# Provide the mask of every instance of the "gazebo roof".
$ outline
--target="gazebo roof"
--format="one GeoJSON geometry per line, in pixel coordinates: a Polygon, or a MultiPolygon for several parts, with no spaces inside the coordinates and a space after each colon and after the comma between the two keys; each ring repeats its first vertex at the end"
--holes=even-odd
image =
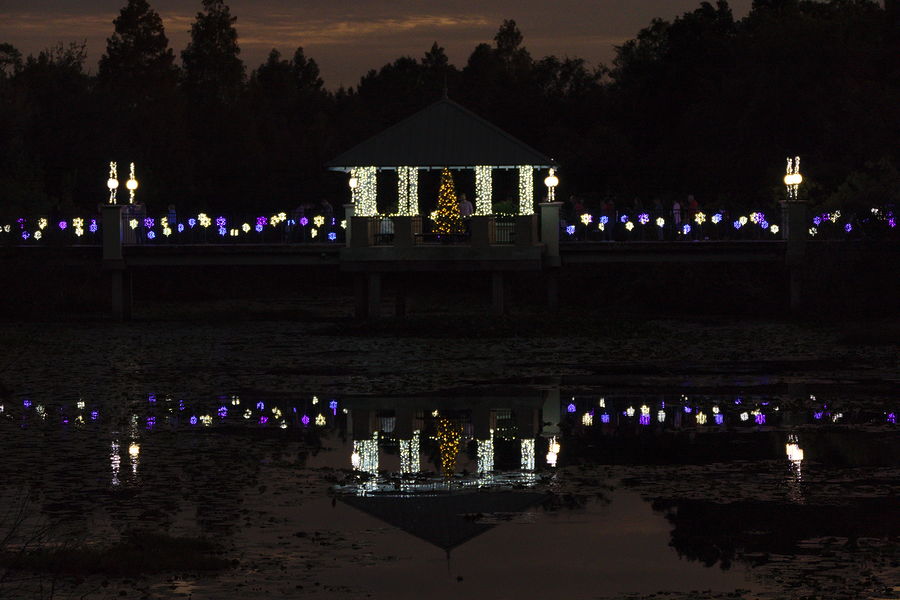
{"type": "Polygon", "coordinates": [[[326,167],[332,170],[347,170],[353,167],[374,166],[381,168],[394,168],[400,166],[467,168],[479,165],[506,167],[525,165],[544,167],[554,166],[554,161],[458,104],[445,97],[422,110],[352,148],[327,163],[326,167]]]}

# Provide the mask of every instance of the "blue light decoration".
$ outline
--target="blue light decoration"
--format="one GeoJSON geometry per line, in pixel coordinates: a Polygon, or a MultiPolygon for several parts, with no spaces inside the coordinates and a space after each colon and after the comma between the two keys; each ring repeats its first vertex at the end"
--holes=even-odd
{"type": "Polygon", "coordinates": [[[143,223],[144,227],[149,229],[154,227],[155,225],[155,220],[152,218],[148,217],[143,220],[143,223]]]}
{"type": "Polygon", "coordinates": [[[185,407],[184,400],[179,400],[179,405],[178,407],[180,411],[186,410],[185,409],[185,407]]]}
{"type": "Polygon", "coordinates": [[[641,225],[646,225],[649,221],[649,215],[646,213],[642,213],[638,215],[638,220],[641,225]]]}
{"type": "Polygon", "coordinates": [[[756,424],[761,425],[762,425],[766,423],[766,417],[763,413],[759,413],[755,415],[755,420],[756,424]]]}
{"type": "Polygon", "coordinates": [[[716,425],[722,425],[724,421],[724,415],[720,413],[714,415],[714,418],[716,425]]]}
{"type": "Polygon", "coordinates": [[[572,235],[574,235],[575,231],[575,227],[574,225],[570,225],[566,227],[566,233],[571,236],[572,235]]]}
{"type": "Polygon", "coordinates": [[[191,416],[189,421],[192,426],[197,424],[198,420],[199,419],[195,416],[191,416]]]}
{"type": "Polygon", "coordinates": [[[300,223],[303,227],[307,226],[309,222],[308,218],[304,216],[300,219],[300,223]]]}
{"type": "Polygon", "coordinates": [[[258,223],[255,227],[255,231],[259,233],[260,233],[264,230],[264,226],[259,224],[258,223]]]}
{"type": "Polygon", "coordinates": [[[329,407],[332,411],[335,416],[336,416],[337,412],[338,404],[336,400],[331,400],[329,404],[329,407]]]}
{"type": "Polygon", "coordinates": [[[97,224],[96,219],[92,219],[90,224],[89,227],[89,231],[92,233],[96,233],[98,229],[98,225],[97,224]]]}
{"type": "Polygon", "coordinates": [[[190,228],[194,228],[197,222],[196,219],[193,218],[189,218],[188,221],[188,225],[190,228]]]}
{"type": "Polygon", "coordinates": [[[684,224],[682,230],[685,235],[689,234],[691,230],[691,226],[688,224],[684,224]]]}
{"type": "Polygon", "coordinates": [[[600,223],[605,225],[608,224],[609,220],[608,216],[604,216],[606,215],[602,216],[601,216],[599,221],[600,223]]]}
{"type": "Polygon", "coordinates": [[[222,228],[226,226],[227,222],[224,216],[220,216],[216,218],[216,223],[217,227],[222,228]]]}
{"type": "Polygon", "coordinates": [[[692,408],[689,406],[685,406],[684,408],[684,412],[689,414],[690,413],[692,412],[692,408]]]}
{"type": "Polygon", "coordinates": [[[25,408],[29,408],[33,405],[32,404],[31,400],[27,399],[26,398],[23,402],[24,409],[25,408]]]}
{"type": "Polygon", "coordinates": [[[713,224],[717,224],[721,222],[723,217],[721,213],[715,213],[711,218],[711,220],[713,224]]]}
{"type": "Polygon", "coordinates": [[[92,411],[90,415],[91,420],[97,421],[96,420],[98,419],[99,415],[98,411],[92,411]]]}
{"type": "Polygon", "coordinates": [[[896,227],[896,222],[894,217],[890,217],[888,220],[888,223],[889,227],[894,228],[896,227]]]}
{"type": "Polygon", "coordinates": [[[570,413],[574,413],[576,410],[576,406],[574,403],[570,403],[567,407],[567,412],[570,413]]]}
{"type": "Polygon", "coordinates": [[[217,413],[220,418],[224,418],[227,416],[228,412],[227,407],[223,405],[218,409],[217,413]]]}
{"type": "Polygon", "coordinates": [[[259,410],[264,410],[265,408],[264,402],[260,401],[256,404],[256,408],[259,410]]]}
{"type": "Polygon", "coordinates": [[[148,397],[148,402],[151,403],[155,403],[157,399],[156,398],[155,394],[149,394],[148,397]]]}
{"type": "Polygon", "coordinates": [[[767,221],[763,220],[760,223],[760,227],[763,229],[767,229],[769,228],[769,224],[767,221]]]}
{"type": "Polygon", "coordinates": [[[24,239],[22,240],[26,240],[30,238],[30,235],[28,231],[22,231],[21,237],[24,239]]]}
{"type": "Polygon", "coordinates": [[[620,218],[620,222],[624,224],[625,223],[629,220],[629,219],[628,215],[622,215],[620,218]]]}
{"type": "Polygon", "coordinates": [[[184,224],[180,223],[179,223],[177,227],[177,231],[181,234],[184,230],[185,229],[184,224]]]}
{"type": "Polygon", "coordinates": [[[850,223],[846,223],[844,227],[845,232],[850,233],[852,230],[852,226],[850,223]]]}
{"type": "Polygon", "coordinates": [[[219,235],[224,237],[227,233],[226,228],[224,227],[219,227],[218,232],[219,235]]]}
{"type": "Polygon", "coordinates": [[[821,420],[823,417],[825,412],[817,411],[813,413],[813,418],[816,420],[821,420]]]}
{"type": "Polygon", "coordinates": [[[739,220],[736,220],[733,222],[733,226],[735,230],[739,230],[742,226],[739,220]]]}
{"type": "Polygon", "coordinates": [[[813,218],[813,222],[815,226],[819,226],[821,224],[822,220],[819,216],[817,216],[813,218]]]}
{"type": "Polygon", "coordinates": [[[154,416],[148,416],[146,420],[146,429],[148,430],[152,430],[156,423],[156,417],[154,416]]]}
{"type": "Polygon", "coordinates": [[[336,233],[334,232],[329,232],[327,238],[331,241],[335,241],[337,237],[336,233]]]}
{"type": "Polygon", "coordinates": [[[896,424],[896,414],[893,412],[891,412],[886,415],[886,421],[889,423],[896,424]]]}
{"type": "Polygon", "coordinates": [[[608,424],[610,421],[610,415],[607,413],[602,413],[600,419],[601,419],[601,423],[608,424]]]}
{"type": "Polygon", "coordinates": [[[304,426],[308,426],[310,422],[310,418],[309,416],[304,414],[301,419],[301,421],[304,426]]]}
{"type": "Polygon", "coordinates": [[[268,417],[264,415],[259,417],[259,424],[262,425],[263,425],[267,424],[268,420],[268,417]]]}
{"type": "Polygon", "coordinates": [[[639,418],[639,421],[640,425],[645,426],[649,426],[650,424],[650,415],[648,414],[641,414],[639,418]]]}
{"type": "Polygon", "coordinates": [[[151,240],[155,239],[156,235],[155,232],[152,231],[152,230],[147,233],[147,238],[151,240]]]}

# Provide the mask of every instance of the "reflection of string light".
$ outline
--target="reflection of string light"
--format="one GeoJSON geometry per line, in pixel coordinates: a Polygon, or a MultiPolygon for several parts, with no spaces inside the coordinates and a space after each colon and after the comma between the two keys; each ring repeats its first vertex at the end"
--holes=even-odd
{"type": "Polygon", "coordinates": [[[625,411],[625,414],[629,417],[633,417],[635,413],[635,410],[633,406],[629,406],[625,411]]]}
{"type": "Polygon", "coordinates": [[[665,422],[666,414],[664,410],[660,410],[657,414],[657,418],[660,423],[664,423],[665,422]]]}
{"type": "Polygon", "coordinates": [[[587,412],[583,414],[582,419],[582,425],[586,426],[587,427],[592,426],[593,422],[593,417],[592,413],[588,412],[587,412]]]}
{"type": "Polygon", "coordinates": [[[559,442],[554,435],[550,440],[548,446],[548,453],[546,457],[546,460],[549,466],[556,467],[561,447],[559,442]]]}
{"type": "Polygon", "coordinates": [[[400,452],[401,474],[406,473],[417,473],[421,470],[420,465],[420,430],[415,430],[410,440],[400,440],[400,452]]]}
{"type": "Polygon", "coordinates": [[[113,440],[111,444],[110,457],[110,462],[112,474],[111,483],[114,486],[119,485],[119,472],[121,459],[119,455],[119,446],[116,440],[113,440]]]}
{"type": "Polygon", "coordinates": [[[460,446],[460,432],[458,427],[445,417],[438,420],[437,434],[437,438],[439,446],[441,466],[441,472],[445,477],[449,477],[453,475],[460,446]]]}
{"type": "Polygon", "coordinates": [[[494,443],[493,439],[494,431],[495,430],[491,429],[489,438],[485,440],[476,440],[477,446],[477,472],[481,474],[491,473],[494,469],[494,443]]]}
{"type": "Polygon", "coordinates": [[[355,440],[353,444],[353,451],[351,455],[351,463],[354,469],[374,475],[377,475],[379,466],[378,439],[378,433],[377,431],[373,433],[372,439],[360,440],[355,440]]]}
{"type": "Polygon", "coordinates": [[[535,440],[532,438],[521,440],[521,469],[529,471],[534,470],[535,464],[535,440]]]}

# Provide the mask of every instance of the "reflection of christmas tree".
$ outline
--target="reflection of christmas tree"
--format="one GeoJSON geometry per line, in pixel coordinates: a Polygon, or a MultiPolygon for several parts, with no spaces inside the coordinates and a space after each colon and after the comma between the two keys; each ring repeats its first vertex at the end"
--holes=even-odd
{"type": "Polygon", "coordinates": [[[453,422],[446,418],[442,418],[438,421],[437,436],[439,446],[441,465],[441,472],[446,477],[452,477],[455,471],[456,461],[460,447],[460,433],[459,429],[453,422]]]}
{"type": "Polygon", "coordinates": [[[464,226],[460,216],[459,208],[455,191],[455,187],[452,175],[448,168],[442,170],[435,221],[436,233],[460,233],[464,231],[464,226]]]}

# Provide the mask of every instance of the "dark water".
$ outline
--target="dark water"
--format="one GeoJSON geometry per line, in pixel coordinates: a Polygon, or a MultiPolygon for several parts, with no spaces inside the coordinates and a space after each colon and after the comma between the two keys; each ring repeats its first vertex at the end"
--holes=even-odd
{"type": "Polygon", "coordinates": [[[550,386],[525,393],[451,397],[345,397],[229,395],[202,399],[160,389],[138,396],[5,399],[0,416],[0,476],[5,532],[15,527],[14,542],[41,530],[47,539],[102,543],[135,528],[213,538],[240,564],[224,575],[182,575],[177,584],[150,582],[142,593],[150,597],[189,592],[195,597],[221,597],[239,579],[266,592],[337,597],[409,597],[422,588],[437,599],[492,588],[505,597],[612,595],[625,592],[712,590],[723,593],[741,589],[778,597],[800,591],[835,596],[890,586],[900,527],[897,511],[900,456],[895,397],[846,393],[807,395],[723,393],[688,394],[672,389],[651,395],[624,390],[570,390],[550,386]]]}

